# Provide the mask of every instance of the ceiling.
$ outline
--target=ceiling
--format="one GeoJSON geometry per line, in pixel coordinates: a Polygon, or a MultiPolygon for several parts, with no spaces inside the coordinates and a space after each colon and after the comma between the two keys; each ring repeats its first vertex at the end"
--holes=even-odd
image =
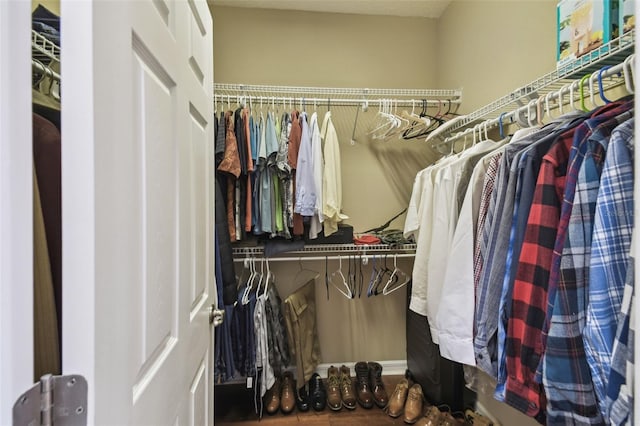
{"type": "Polygon", "coordinates": [[[439,18],[452,0],[208,0],[215,6],[227,6],[251,8],[276,9],[355,14],[418,17],[439,18]]]}

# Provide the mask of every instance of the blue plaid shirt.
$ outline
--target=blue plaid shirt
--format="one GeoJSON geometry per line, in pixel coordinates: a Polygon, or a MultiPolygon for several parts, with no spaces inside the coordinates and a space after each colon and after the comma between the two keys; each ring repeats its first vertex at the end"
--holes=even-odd
{"type": "Polygon", "coordinates": [[[601,179],[600,190],[598,194],[592,242],[592,253],[590,266],[589,303],[583,337],[587,357],[601,411],[606,416],[606,395],[614,338],[616,334],[629,257],[629,252],[633,227],[633,167],[632,148],[634,120],[630,119],[617,127],[610,140],[601,179]]]}
{"type": "Polygon", "coordinates": [[[584,138],[574,146],[572,161],[570,167],[578,170],[573,200],[560,265],[560,277],[554,297],[554,308],[551,316],[546,350],[543,359],[543,380],[548,400],[547,412],[549,424],[602,424],[603,420],[598,405],[585,353],[582,336],[582,331],[585,325],[588,302],[588,282],[594,218],[596,210],[596,204],[601,181],[600,176],[603,165],[603,158],[611,132],[624,117],[616,117],[604,122],[600,119],[584,121],[588,129],[598,124],[593,131],[576,133],[584,138]]]}

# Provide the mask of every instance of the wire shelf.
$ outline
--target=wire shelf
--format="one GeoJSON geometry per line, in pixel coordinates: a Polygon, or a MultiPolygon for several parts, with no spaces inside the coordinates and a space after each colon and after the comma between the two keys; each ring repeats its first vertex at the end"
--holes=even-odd
{"type": "MultiPolygon", "coordinates": [[[[320,244],[316,245],[306,245],[303,250],[280,253],[284,256],[301,255],[315,253],[342,253],[355,254],[378,253],[398,254],[401,253],[414,253],[417,246],[416,244],[409,244],[393,245],[383,244],[367,245],[345,244],[320,244]]],[[[233,256],[240,256],[244,255],[251,256],[264,256],[264,247],[260,246],[253,246],[251,247],[232,247],[233,256]]]]}
{"type": "Polygon", "coordinates": [[[32,30],[32,58],[44,63],[48,65],[50,61],[60,62],[60,47],[36,31],[32,30]]]}
{"type": "Polygon", "coordinates": [[[284,86],[264,85],[229,84],[214,83],[214,92],[220,95],[232,94],[239,95],[261,95],[265,96],[278,95],[314,95],[325,98],[328,96],[338,97],[339,96],[350,96],[364,98],[373,96],[378,97],[394,98],[398,97],[431,98],[435,98],[456,99],[461,97],[463,91],[456,89],[413,89],[349,88],[309,87],[284,86]]]}
{"type": "Polygon", "coordinates": [[[569,82],[599,70],[604,66],[618,64],[635,51],[635,29],[616,39],[562,67],[544,75],[524,86],[516,89],[510,93],[468,114],[462,119],[447,129],[448,130],[439,136],[443,138],[454,133],[459,130],[470,126],[482,121],[498,118],[503,112],[509,111],[516,107],[521,107],[530,101],[553,91],[557,91],[569,82]]]}

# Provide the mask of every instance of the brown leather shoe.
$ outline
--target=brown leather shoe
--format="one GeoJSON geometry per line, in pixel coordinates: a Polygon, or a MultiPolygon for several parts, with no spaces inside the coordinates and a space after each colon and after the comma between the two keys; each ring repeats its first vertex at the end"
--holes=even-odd
{"type": "Polygon", "coordinates": [[[282,387],[280,401],[280,406],[281,410],[284,414],[288,414],[292,412],[295,406],[295,381],[292,372],[285,372],[282,376],[282,387]]]}
{"type": "Polygon", "coordinates": [[[396,418],[400,416],[403,413],[408,391],[409,385],[407,378],[402,378],[395,388],[390,398],[386,408],[386,411],[389,416],[396,418]]]}
{"type": "Polygon", "coordinates": [[[382,380],[382,367],[380,363],[374,362],[368,362],[369,376],[369,381],[372,388],[372,391],[375,404],[379,407],[382,408],[386,406],[388,402],[388,396],[382,380]]]}
{"type": "Polygon", "coordinates": [[[416,422],[419,418],[423,416],[423,392],[420,384],[415,384],[409,389],[404,409],[404,417],[403,419],[405,423],[412,424],[416,422]]]}
{"type": "Polygon", "coordinates": [[[443,426],[454,426],[473,425],[473,423],[469,423],[463,418],[454,417],[450,412],[442,412],[440,425],[443,426]]]}
{"type": "Polygon", "coordinates": [[[436,406],[430,406],[427,410],[425,416],[421,418],[416,422],[415,426],[440,426],[442,419],[441,413],[436,406]]]}
{"type": "Polygon", "coordinates": [[[369,371],[368,366],[366,362],[357,362],[354,367],[356,375],[356,380],[357,398],[358,402],[362,407],[367,408],[372,408],[374,403],[373,398],[373,394],[371,391],[371,386],[369,382],[369,371]]]}
{"type": "Polygon", "coordinates": [[[264,402],[266,407],[267,414],[275,414],[278,410],[280,406],[281,384],[280,378],[276,378],[274,385],[269,389],[267,391],[264,398],[264,402]]]}
{"type": "Polygon", "coordinates": [[[327,389],[327,403],[330,409],[334,411],[339,411],[342,407],[342,400],[340,390],[341,380],[339,371],[337,367],[331,366],[328,368],[327,389]]]}
{"type": "Polygon", "coordinates": [[[351,410],[356,408],[356,399],[351,379],[350,373],[350,369],[342,364],[340,371],[340,388],[342,401],[342,405],[346,408],[351,410]]]}

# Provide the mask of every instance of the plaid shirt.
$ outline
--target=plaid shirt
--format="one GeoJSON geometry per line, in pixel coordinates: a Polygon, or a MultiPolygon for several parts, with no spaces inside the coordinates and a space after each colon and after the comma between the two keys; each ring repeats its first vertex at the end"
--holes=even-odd
{"type": "Polygon", "coordinates": [[[548,401],[548,424],[602,424],[603,420],[599,412],[589,369],[585,355],[582,335],[587,307],[588,269],[591,250],[592,231],[605,147],[610,133],[619,122],[616,118],[607,121],[590,131],[593,126],[601,122],[606,114],[586,121],[577,129],[568,174],[575,174],[574,169],[578,170],[573,194],[569,194],[569,186],[565,190],[565,209],[569,198],[571,203],[567,225],[566,241],[563,246],[558,283],[554,301],[547,306],[555,306],[550,321],[548,343],[544,356],[543,381],[548,401]]]}
{"type": "Polygon", "coordinates": [[[611,137],[603,169],[597,201],[592,242],[592,251],[589,282],[589,303],[583,338],[596,392],[600,403],[601,412],[606,414],[606,391],[610,368],[613,343],[617,328],[629,256],[629,252],[633,227],[633,171],[632,148],[634,120],[630,119],[618,126],[611,137]]]}
{"type": "Polygon", "coordinates": [[[477,293],[478,284],[481,275],[485,249],[490,232],[484,232],[486,220],[499,168],[503,153],[503,150],[499,150],[491,159],[486,171],[481,198],[478,216],[474,249],[474,287],[477,293]]]}
{"type": "Polygon", "coordinates": [[[547,303],[547,287],[552,254],[560,212],[560,204],[564,190],[566,170],[575,127],[561,134],[558,139],[543,158],[528,219],[513,290],[512,310],[508,325],[506,347],[506,362],[508,374],[506,385],[506,403],[541,422],[544,422],[544,410],[546,399],[542,387],[533,379],[542,355],[541,348],[541,335],[547,303]]]}
{"type": "MultiPolygon", "coordinates": [[[[590,119],[586,120],[576,128],[572,147],[569,156],[569,166],[566,177],[565,188],[561,211],[552,258],[548,288],[548,302],[546,318],[543,328],[542,343],[544,352],[546,344],[546,336],[554,306],[556,289],[560,279],[561,259],[569,225],[579,171],[589,145],[588,141],[593,129],[614,117],[628,110],[633,106],[633,102],[618,101],[597,109],[590,119]]],[[[610,132],[617,123],[610,125],[610,127],[602,137],[608,137],[610,132]]],[[[540,363],[537,374],[538,381],[540,381],[542,363],[540,363]]]]}
{"type": "MultiPolygon", "coordinates": [[[[634,365],[634,346],[633,331],[630,327],[633,320],[631,313],[634,301],[634,259],[631,257],[627,270],[627,275],[621,309],[621,314],[612,353],[612,359],[606,401],[610,423],[618,425],[627,422],[632,411],[633,404],[630,400],[630,387],[633,383],[634,365]],[[632,377],[627,377],[630,372],[632,377]]],[[[633,425],[633,420],[628,423],[633,425]]]]}
{"type": "Polygon", "coordinates": [[[498,312],[501,287],[494,285],[492,278],[504,268],[504,260],[509,234],[509,230],[503,227],[501,218],[512,208],[513,197],[515,190],[515,182],[510,178],[511,172],[511,164],[517,154],[530,144],[535,137],[530,134],[538,129],[534,128],[514,136],[504,150],[483,232],[483,239],[488,232],[486,248],[484,252],[484,261],[477,291],[476,310],[476,334],[474,338],[474,348],[476,355],[476,363],[479,368],[494,378],[497,377],[497,335],[498,312]]]}

